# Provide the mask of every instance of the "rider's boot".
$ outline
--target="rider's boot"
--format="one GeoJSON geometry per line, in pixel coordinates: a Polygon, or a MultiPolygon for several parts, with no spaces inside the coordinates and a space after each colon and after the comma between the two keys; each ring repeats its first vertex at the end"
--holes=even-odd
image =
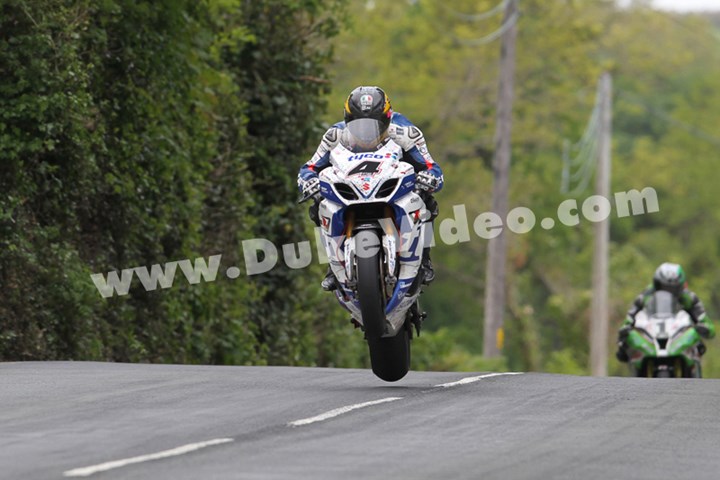
{"type": "Polygon", "coordinates": [[[423,284],[428,285],[435,279],[435,275],[432,263],[430,256],[430,247],[428,247],[423,249],[422,262],[422,267],[424,274],[423,284]]]}
{"type": "Polygon", "coordinates": [[[615,354],[617,360],[621,362],[626,363],[629,361],[629,357],[623,344],[619,342],[618,347],[618,348],[615,354]]]}
{"type": "Polygon", "coordinates": [[[410,308],[407,315],[412,325],[415,327],[417,336],[420,336],[420,333],[423,321],[427,318],[426,312],[422,312],[419,307],[419,303],[417,300],[410,308]]]}
{"type": "Polygon", "coordinates": [[[338,284],[337,279],[331,269],[328,265],[328,271],[324,279],[322,280],[321,285],[322,289],[326,291],[332,291],[338,288],[338,284]]]}

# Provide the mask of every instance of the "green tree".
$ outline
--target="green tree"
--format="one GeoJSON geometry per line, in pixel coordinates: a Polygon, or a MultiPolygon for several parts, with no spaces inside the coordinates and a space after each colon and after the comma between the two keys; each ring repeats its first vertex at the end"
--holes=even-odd
{"type": "MultiPolygon", "coordinates": [[[[717,125],[720,112],[715,88],[720,48],[708,19],[667,14],[640,7],[621,9],[613,2],[588,0],[548,2],[525,0],[520,5],[514,120],[511,206],[530,206],[537,219],[557,217],[557,206],[566,198],[559,190],[563,141],[580,138],[593,106],[597,79],[602,71],[609,70],[615,79],[613,193],[651,186],[658,191],[661,213],[611,219],[611,353],[614,348],[614,330],[620,323],[631,300],[649,280],[656,265],[668,259],[686,264],[691,284],[707,302],[712,317],[720,305],[716,294],[717,236],[716,203],[712,197],[718,141],[711,126],[717,125]]],[[[428,329],[445,328],[456,344],[475,354],[481,354],[486,242],[472,234],[472,220],[490,207],[498,42],[471,47],[472,40],[498,29],[501,16],[474,23],[464,21],[462,15],[487,11],[498,2],[352,2],[353,25],[340,36],[331,105],[337,105],[356,84],[380,84],[390,94],[394,106],[423,129],[431,152],[445,171],[446,189],[437,196],[442,208],[438,224],[452,215],[451,206],[464,204],[470,224],[470,242],[450,245],[439,242],[433,255],[438,278],[422,299],[430,315],[428,329]]],[[[526,235],[509,235],[507,316],[505,355],[510,369],[584,372],[587,363],[592,235],[592,223],[585,221],[576,227],[536,228],[526,235]]],[[[611,369],[618,374],[625,369],[611,359],[611,369]]],[[[592,193],[588,189],[577,197],[580,203],[592,193]]],[[[327,120],[337,121],[333,109],[327,120]]]]}
{"type": "Polygon", "coordinates": [[[339,2],[329,1],[128,1],[10,0],[3,3],[0,18],[0,275],[4,293],[0,301],[0,359],[101,359],[129,361],[228,363],[332,363],[342,340],[327,301],[309,293],[308,283],[318,271],[291,272],[279,269],[256,281],[219,279],[210,284],[188,285],[178,279],[172,289],[147,292],[135,281],[128,296],[102,299],[90,280],[90,274],[222,253],[221,275],[229,265],[241,265],[241,240],[263,235],[278,245],[300,239],[305,221],[293,198],[294,171],[315,132],[323,87],[323,68],[330,55],[328,40],[337,31],[339,2]]]}

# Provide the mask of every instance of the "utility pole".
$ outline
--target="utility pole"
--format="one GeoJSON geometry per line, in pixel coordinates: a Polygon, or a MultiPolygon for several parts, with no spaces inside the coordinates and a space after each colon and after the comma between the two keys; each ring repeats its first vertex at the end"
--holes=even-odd
{"type": "MultiPolygon", "coordinates": [[[[591,319],[590,324],[590,351],[591,375],[596,376],[607,376],[609,314],[608,299],[608,267],[609,245],[609,217],[594,224],[594,246],[593,257],[591,319]]],[[[596,175],[596,183],[595,190],[597,195],[610,199],[611,152],[612,132],[612,78],[607,72],[602,75],[600,81],[601,109],[600,113],[599,152],[596,175]]]]}
{"type": "MultiPolygon", "coordinates": [[[[493,172],[492,211],[503,219],[507,218],[508,208],[509,175],[511,156],[511,140],[512,110],[514,89],[515,52],[517,29],[517,0],[509,0],[505,8],[503,25],[511,25],[502,35],[499,87],[497,103],[497,121],[495,137],[495,148],[493,162],[493,172]]],[[[496,238],[489,240],[485,292],[484,344],[483,354],[485,358],[495,358],[500,356],[504,341],[504,333],[503,326],[505,310],[505,294],[506,234],[504,228],[496,238]]]]}

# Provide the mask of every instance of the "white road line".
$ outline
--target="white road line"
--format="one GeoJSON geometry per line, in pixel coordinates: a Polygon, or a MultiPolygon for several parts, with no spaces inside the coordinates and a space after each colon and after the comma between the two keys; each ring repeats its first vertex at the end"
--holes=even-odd
{"type": "Polygon", "coordinates": [[[187,444],[176,448],[155,453],[119,460],[104,463],[96,465],[68,470],[62,474],[66,477],[85,477],[96,473],[118,468],[133,464],[181,455],[214,445],[222,444],[235,441],[231,438],[220,438],[203,442],[187,444]]]}
{"type": "Polygon", "coordinates": [[[363,408],[384,403],[400,400],[403,398],[401,397],[388,397],[381,399],[337,408],[316,416],[298,420],[288,423],[288,426],[294,427],[306,425],[330,419],[357,409],[363,408]]]}
{"type": "MultiPolygon", "coordinates": [[[[186,454],[210,446],[233,442],[233,438],[221,438],[203,442],[188,444],[172,449],[150,454],[138,456],[70,470],[63,473],[64,477],[86,477],[96,473],[123,467],[129,465],[186,454]]],[[[355,410],[385,403],[400,400],[404,397],[388,397],[381,399],[342,407],[328,411],[319,415],[298,420],[288,423],[288,427],[297,427],[327,420],[355,410]]],[[[509,375],[519,375],[523,372],[507,372],[505,373],[493,373],[477,376],[464,378],[458,381],[435,385],[434,388],[446,388],[473,383],[486,378],[509,375]]]]}
{"type": "Polygon", "coordinates": [[[505,372],[503,373],[493,373],[477,376],[464,378],[458,381],[435,385],[436,388],[445,388],[468,384],[476,382],[483,379],[499,376],[512,375],[519,375],[524,372],[505,372]]]}

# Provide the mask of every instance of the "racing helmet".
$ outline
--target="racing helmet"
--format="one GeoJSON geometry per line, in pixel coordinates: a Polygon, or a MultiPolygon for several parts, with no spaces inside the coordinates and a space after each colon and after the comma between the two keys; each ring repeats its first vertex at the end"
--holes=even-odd
{"type": "Polygon", "coordinates": [[[678,264],[665,262],[658,267],[655,272],[653,278],[653,284],[656,290],[663,290],[668,291],[676,295],[680,295],[685,287],[686,283],[686,277],[683,268],[678,264]]]}
{"type": "Polygon", "coordinates": [[[382,89],[376,86],[360,86],[352,90],[345,102],[344,109],[344,119],[347,124],[355,120],[364,118],[377,120],[382,126],[383,132],[389,127],[392,114],[390,99],[382,89]]]}

